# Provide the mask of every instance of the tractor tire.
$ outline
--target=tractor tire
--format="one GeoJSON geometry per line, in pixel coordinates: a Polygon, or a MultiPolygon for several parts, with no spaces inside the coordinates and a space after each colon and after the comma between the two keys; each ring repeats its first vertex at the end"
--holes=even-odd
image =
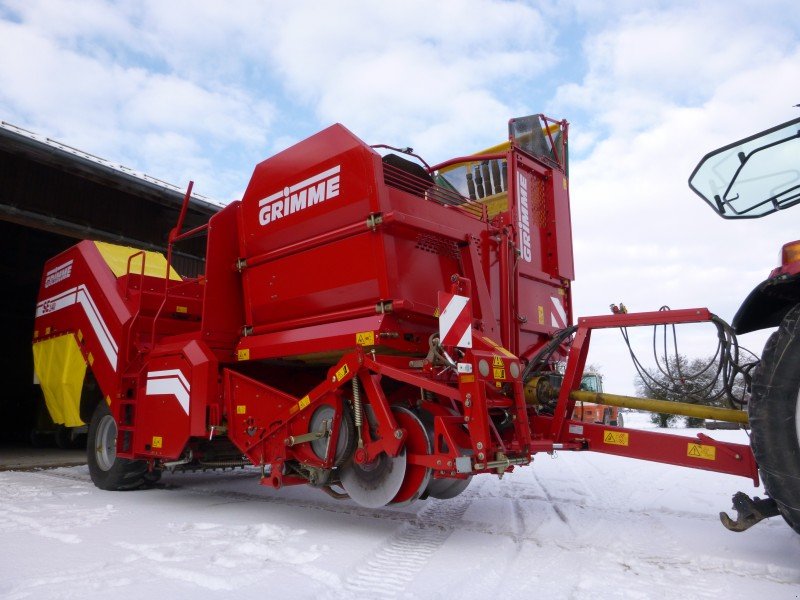
{"type": "Polygon", "coordinates": [[[117,425],[106,402],[100,402],[95,409],[90,422],[88,434],[87,449],[87,460],[91,479],[95,486],[103,490],[114,491],[131,490],[144,486],[152,476],[148,471],[147,462],[117,458],[116,451],[117,425]]]}
{"type": "Polygon", "coordinates": [[[789,311],[776,332],[772,334],[765,345],[760,364],[753,377],[751,397],[748,404],[751,432],[751,445],[767,494],[775,500],[784,519],[796,532],[800,534],[800,304],[789,311]]]}

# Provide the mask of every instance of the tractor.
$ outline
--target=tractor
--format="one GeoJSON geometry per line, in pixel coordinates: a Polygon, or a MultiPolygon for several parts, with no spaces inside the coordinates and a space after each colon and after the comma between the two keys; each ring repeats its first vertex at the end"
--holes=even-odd
{"type": "MultiPolygon", "coordinates": [[[[767,340],[758,366],[753,375],[748,410],[751,429],[751,444],[769,499],[754,502],[739,494],[734,497],[734,506],[749,516],[781,514],[793,529],[800,533],[800,365],[800,239],[783,245],[778,266],[752,290],[733,318],[732,325],[736,333],[741,334],[768,328],[777,327],[767,340]]],[[[745,219],[762,218],[800,203],[800,117],[712,151],[701,160],[689,178],[689,186],[724,219],[745,219]]]]}

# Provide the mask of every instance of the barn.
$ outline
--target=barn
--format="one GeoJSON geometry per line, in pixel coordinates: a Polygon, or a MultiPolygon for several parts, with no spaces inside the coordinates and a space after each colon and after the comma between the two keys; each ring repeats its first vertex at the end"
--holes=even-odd
{"type": "MultiPolygon", "coordinates": [[[[32,433],[46,431],[49,425],[43,413],[37,387],[33,383],[33,365],[31,345],[36,300],[44,262],[84,238],[161,252],[166,250],[168,232],[176,224],[185,193],[182,189],[5,122],[0,122],[0,272],[3,293],[0,299],[0,336],[5,350],[0,365],[3,392],[0,396],[0,441],[31,440],[32,433]]],[[[195,276],[204,269],[205,237],[200,236],[181,243],[174,251],[174,267],[184,276],[195,276]]],[[[186,230],[203,224],[220,208],[220,204],[193,194],[185,220],[186,230]]]]}

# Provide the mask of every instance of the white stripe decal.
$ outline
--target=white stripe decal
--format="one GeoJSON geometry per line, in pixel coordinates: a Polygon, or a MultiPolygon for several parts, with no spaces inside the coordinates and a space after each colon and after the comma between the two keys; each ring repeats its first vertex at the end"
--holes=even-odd
{"type": "Polygon", "coordinates": [[[440,339],[446,338],[455,321],[461,314],[468,301],[468,298],[464,296],[454,295],[442,312],[439,317],[440,339]]]}
{"type": "Polygon", "coordinates": [[[179,369],[171,369],[173,370],[168,370],[148,372],[146,377],[155,379],[158,378],[164,378],[177,377],[180,381],[185,389],[188,391],[192,388],[189,383],[183,374],[179,369]]]}
{"type": "Polygon", "coordinates": [[[190,394],[189,392],[190,388],[185,378],[181,372],[176,370],[166,371],[149,372],[146,387],[146,395],[171,395],[175,397],[187,416],[189,413],[190,394]],[[179,375],[173,376],[159,377],[161,374],[177,373],[179,375]],[[155,375],[157,377],[151,378],[155,375]]]}
{"type": "Polygon", "coordinates": [[[85,285],[80,285],[38,303],[35,314],[36,318],[64,309],[77,303],[81,306],[113,370],[117,370],[118,346],[105,323],[92,297],[85,285]]]}
{"type": "Polygon", "coordinates": [[[462,337],[456,345],[461,348],[472,348],[472,328],[468,327],[465,331],[462,337]]]}
{"type": "Polygon", "coordinates": [[[559,328],[563,328],[567,326],[567,319],[566,312],[560,301],[557,297],[550,297],[555,311],[551,314],[551,323],[553,327],[559,328]]]}

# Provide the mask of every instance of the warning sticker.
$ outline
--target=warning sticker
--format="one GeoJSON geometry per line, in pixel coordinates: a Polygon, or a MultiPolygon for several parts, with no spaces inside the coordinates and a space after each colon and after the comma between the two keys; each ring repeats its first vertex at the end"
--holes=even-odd
{"type": "Polygon", "coordinates": [[[310,399],[309,396],[305,396],[298,402],[297,406],[300,411],[307,407],[310,403],[310,399]]]}
{"type": "Polygon", "coordinates": [[[245,361],[249,360],[250,356],[248,347],[244,349],[239,349],[237,352],[237,357],[238,361],[245,361]]]}
{"type": "Polygon", "coordinates": [[[493,370],[494,379],[497,380],[505,380],[506,378],[506,373],[505,368],[500,368],[494,367],[493,370]]]}
{"type": "Polygon", "coordinates": [[[236,413],[240,415],[246,414],[246,405],[237,405],[236,408],[236,413]]]}
{"type": "Polygon", "coordinates": [[[156,448],[162,448],[163,446],[163,442],[162,437],[158,436],[153,436],[152,441],[151,447],[155,449],[156,448]]]}
{"type": "Polygon", "coordinates": [[[373,331],[367,331],[365,332],[361,332],[356,334],[356,344],[362,346],[370,346],[375,345],[375,337],[373,331]]]}
{"type": "Polygon", "coordinates": [[[604,443],[614,445],[625,446],[629,445],[629,433],[610,431],[605,431],[603,439],[604,443]]]}
{"type": "Polygon", "coordinates": [[[711,460],[716,460],[716,448],[713,446],[694,443],[688,443],[687,448],[687,456],[700,459],[711,460]]]}
{"type": "Polygon", "coordinates": [[[341,381],[341,380],[348,375],[349,371],[347,364],[345,364],[336,372],[335,376],[337,381],[341,381]]]}
{"type": "Polygon", "coordinates": [[[545,321],[544,312],[544,307],[542,306],[538,306],[538,321],[539,325],[544,325],[545,321]]]}
{"type": "Polygon", "coordinates": [[[503,359],[499,356],[495,355],[493,357],[493,366],[496,367],[504,367],[503,359]]]}

